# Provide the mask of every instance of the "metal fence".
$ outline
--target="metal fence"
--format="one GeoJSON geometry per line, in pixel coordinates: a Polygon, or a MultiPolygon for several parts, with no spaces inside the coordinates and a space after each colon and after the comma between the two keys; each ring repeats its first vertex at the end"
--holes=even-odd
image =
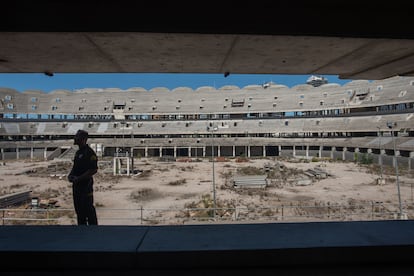
{"type": "MultiPolygon", "coordinates": [[[[209,223],[252,223],[275,222],[305,222],[328,221],[381,220],[387,220],[400,219],[398,205],[389,203],[372,202],[367,204],[359,204],[333,205],[329,204],[319,205],[284,205],[257,207],[250,207],[210,208],[146,208],[142,206],[136,209],[123,209],[97,208],[98,219],[100,225],[167,225],[209,223]]],[[[52,208],[10,209],[0,209],[2,225],[76,225],[76,216],[73,209],[52,208]]],[[[403,215],[408,219],[414,218],[414,204],[405,204],[403,215]]]]}

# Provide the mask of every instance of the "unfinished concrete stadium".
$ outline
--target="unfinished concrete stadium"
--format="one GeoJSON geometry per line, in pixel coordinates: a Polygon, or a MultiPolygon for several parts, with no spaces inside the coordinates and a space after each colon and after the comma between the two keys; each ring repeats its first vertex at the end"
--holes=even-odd
{"type": "Polygon", "coordinates": [[[200,87],[196,90],[186,87],[179,87],[171,91],[162,87],[147,90],[135,87],[126,90],[114,89],[81,89],[74,91],[58,90],[47,93],[39,91],[25,91],[21,93],[9,88],[0,88],[1,104],[0,140],[1,160],[25,158],[49,159],[64,158],[74,152],[73,135],[79,129],[87,130],[91,136],[89,142],[101,156],[167,157],[171,158],[216,156],[221,157],[258,157],[281,156],[326,157],[337,160],[354,160],[369,154],[379,164],[393,165],[397,161],[399,165],[412,169],[414,156],[414,77],[396,77],[376,81],[354,80],[342,86],[334,83],[318,85],[304,84],[289,88],[282,84],[250,85],[245,87],[225,86],[217,89],[213,87],[200,87]]]}

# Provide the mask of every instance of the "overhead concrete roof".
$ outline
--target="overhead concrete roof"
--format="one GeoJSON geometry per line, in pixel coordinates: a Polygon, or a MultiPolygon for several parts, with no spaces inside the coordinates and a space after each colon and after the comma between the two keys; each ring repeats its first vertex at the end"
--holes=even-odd
{"type": "Polygon", "coordinates": [[[344,1],[255,1],[254,5],[245,5],[212,1],[200,2],[194,7],[185,2],[133,1],[121,1],[96,4],[92,1],[14,1],[8,4],[7,10],[0,18],[0,73],[20,72],[24,73],[43,72],[48,74],[77,72],[88,73],[136,73],[180,73],[267,74],[333,74],[345,79],[381,79],[397,75],[414,76],[414,33],[411,20],[411,9],[407,2],[399,1],[370,4],[352,0],[344,1]]]}

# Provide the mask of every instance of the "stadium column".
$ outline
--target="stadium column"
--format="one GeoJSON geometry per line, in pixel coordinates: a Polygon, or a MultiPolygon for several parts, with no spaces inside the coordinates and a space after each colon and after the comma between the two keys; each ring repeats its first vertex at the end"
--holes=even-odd
{"type": "Polygon", "coordinates": [[[293,145],[293,157],[296,157],[296,154],[295,145],[293,145]]]}
{"type": "Polygon", "coordinates": [[[192,149],[190,145],[188,148],[188,157],[191,158],[191,149],[192,149]]]}
{"type": "Polygon", "coordinates": [[[310,158],[309,157],[309,145],[306,145],[306,159],[310,158]]]}
{"type": "Polygon", "coordinates": [[[127,176],[131,175],[130,174],[130,166],[131,158],[127,156],[126,158],[127,162],[127,176]]]}
{"type": "Polygon", "coordinates": [[[372,154],[372,149],[370,148],[368,148],[367,151],[368,156],[371,156],[372,154]]]}
{"type": "Polygon", "coordinates": [[[400,151],[395,149],[394,147],[395,150],[393,158],[393,167],[396,167],[397,165],[397,159],[400,155],[400,151]]]}
{"type": "Polygon", "coordinates": [[[380,151],[379,158],[379,162],[378,162],[381,167],[383,164],[383,157],[386,153],[386,150],[385,149],[381,149],[380,151]]]}
{"type": "Polygon", "coordinates": [[[353,161],[359,162],[358,161],[360,150],[357,146],[354,151],[354,152],[357,154],[353,156],[356,156],[357,159],[353,161]]]}
{"type": "Polygon", "coordinates": [[[5,149],[1,148],[1,160],[4,160],[4,150],[5,149]]]}
{"type": "Polygon", "coordinates": [[[346,155],[347,147],[343,147],[342,156],[342,160],[345,161],[346,159],[346,155]]]}
{"type": "Polygon", "coordinates": [[[263,157],[266,157],[266,147],[267,146],[263,145],[263,157]]]}
{"type": "Polygon", "coordinates": [[[412,167],[413,163],[412,162],[414,158],[414,152],[410,152],[409,155],[408,162],[408,166],[409,170],[411,170],[414,168],[412,167]]]}
{"type": "Polygon", "coordinates": [[[334,159],[334,151],[336,151],[336,147],[333,146],[331,149],[330,158],[333,159],[334,159]]]}
{"type": "Polygon", "coordinates": [[[233,157],[235,157],[235,145],[232,146],[233,152],[233,157]]]}

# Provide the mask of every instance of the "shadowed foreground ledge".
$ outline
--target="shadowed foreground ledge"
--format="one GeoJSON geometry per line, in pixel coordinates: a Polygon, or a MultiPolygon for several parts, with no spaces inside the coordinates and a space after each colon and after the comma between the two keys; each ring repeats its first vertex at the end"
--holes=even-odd
{"type": "Polygon", "coordinates": [[[301,223],[229,224],[168,226],[0,226],[0,272],[7,272],[22,275],[37,272],[53,273],[60,271],[79,273],[102,272],[111,275],[121,272],[125,275],[140,272],[142,276],[157,270],[180,275],[203,271],[216,272],[220,271],[244,273],[271,273],[276,271],[302,274],[308,272],[323,274],[340,273],[366,274],[367,273],[398,273],[399,276],[414,273],[414,220],[397,220],[392,221],[323,222],[301,223]]]}

